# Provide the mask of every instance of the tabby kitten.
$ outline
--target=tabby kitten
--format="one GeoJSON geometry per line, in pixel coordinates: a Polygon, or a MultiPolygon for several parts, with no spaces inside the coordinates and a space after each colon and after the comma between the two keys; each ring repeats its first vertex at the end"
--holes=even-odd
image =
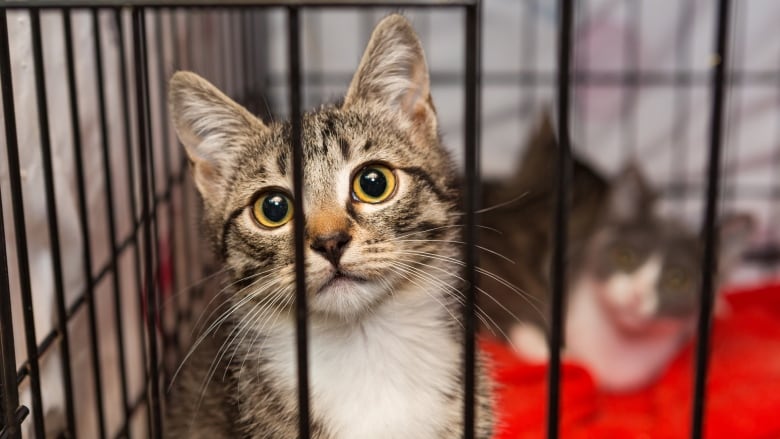
{"type": "MultiPolygon", "coordinates": [[[[692,336],[699,305],[702,242],[697,235],[680,222],[657,212],[657,195],[646,182],[636,166],[630,164],[611,180],[603,177],[579,157],[573,157],[572,204],[569,218],[568,297],[565,325],[565,353],[569,358],[586,366],[601,388],[612,391],[629,391],[648,384],[659,374],[692,336]]],[[[526,197],[507,207],[486,212],[483,224],[505,231],[505,237],[483,232],[487,247],[519,259],[515,267],[489,254],[482,259],[486,268],[502,275],[530,294],[534,308],[512,291],[486,276],[482,281],[484,288],[507,309],[500,308],[488,298],[480,298],[488,314],[500,329],[510,337],[521,356],[542,361],[547,355],[546,333],[548,326],[544,319],[550,303],[549,264],[553,238],[551,232],[554,192],[549,185],[554,176],[557,145],[549,121],[545,120],[535,135],[517,174],[507,182],[492,184],[486,197],[510,198],[514,194],[527,192],[526,197]]],[[[720,225],[720,280],[738,258],[752,228],[752,220],[744,215],[725,216],[720,225]]]]}
{"type": "MultiPolygon", "coordinates": [[[[305,221],[305,265],[309,321],[309,360],[312,438],[453,438],[462,435],[462,328],[458,319],[460,308],[459,193],[455,166],[439,139],[425,58],[417,36],[404,16],[392,15],[378,23],[341,107],[327,106],[302,116],[305,217],[293,211],[290,123],[265,124],[196,74],[177,72],[170,82],[169,101],[178,134],[191,160],[194,180],[203,200],[205,229],[236,282],[227,306],[198,341],[175,382],[167,419],[166,437],[225,438],[296,438],[298,413],[295,345],[293,221],[305,221]]],[[[478,381],[477,437],[489,438],[492,430],[492,403],[489,380],[481,366],[478,381]]]]}

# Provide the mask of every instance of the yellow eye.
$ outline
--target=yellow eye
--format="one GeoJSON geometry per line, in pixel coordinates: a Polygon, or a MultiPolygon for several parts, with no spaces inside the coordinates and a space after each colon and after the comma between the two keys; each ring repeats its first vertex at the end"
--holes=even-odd
{"type": "Polygon", "coordinates": [[[667,286],[671,288],[679,289],[684,288],[688,286],[689,278],[686,272],[680,269],[672,269],[664,276],[664,281],[667,286]]]}
{"type": "Polygon", "coordinates": [[[256,220],[263,226],[269,228],[276,228],[285,224],[291,220],[293,215],[293,207],[292,202],[289,197],[282,193],[277,191],[273,191],[264,194],[255,201],[253,207],[253,214],[256,220]]]}
{"type": "Polygon", "coordinates": [[[365,167],[356,174],[353,180],[352,187],[353,197],[362,202],[374,204],[382,202],[389,198],[393,193],[396,187],[396,178],[394,172],[386,166],[379,164],[373,164],[365,167]]]}
{"type": "Polygon", "coordinates": [[[612,258],[614,263],[621,269],[626,270],[630,270],[634,268],[636,264],[636,255],[634,251],[630,248],[621,246],[616,247],[612,248],[612,258]]]}

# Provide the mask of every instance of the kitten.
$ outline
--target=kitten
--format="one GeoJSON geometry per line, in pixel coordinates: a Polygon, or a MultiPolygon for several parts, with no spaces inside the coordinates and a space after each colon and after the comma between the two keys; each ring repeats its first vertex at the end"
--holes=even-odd
{"type": "MultiPolygon", "coordinates": [[[[229,437],[296,438],[298,418],[294,302],[295,294],[293,232],[292,221],[305,220],[306,280],[309,315],[309,361],[312,438],[452,438],[462,435],[463,391],[463,336],[460,321],[460,224],[458,181],[454,164],[439,140],[426,63],[419,40],[404,16],[392,15],[378,23],[341,107],[326,106],[302,117],[305,219],[292,210],[292,172],[289,122],[265,124],[194,73],[178,72],[170,82],[169,100],[176,130],[191,159],[195,183],[203,199],[205,229],[235,279],[226,308],[197,342],[175,380],[167,418],[166,437],[224,438],[229,437]]],[[[492,430],[492,400],[487,372],[480,361],[477,391],[477,438],[489,438],[492,430]]]]}
{"type": "MultiPolygon", "coordinates": [[[[655,213],[657,195],[647,184],[636,166],[630,164],[611,181],[600,175],[583,160],[575,156],[573,165],[572,198],[569,227],[570,249],[568,260],[568,294],[565,327],[566,356],[587,366],[601,388],[612,391],[628,391],[647,385],[661,373],[683,344],[692,338],[699,305],[702,241],[682,223],[655,213]]],[[[486,212],[483,224],[510,232],[509,237],[488,239],[487,247],[521,259],[514,268],[492,257],[484,257],[489,269],[497,272],[527,291],[545,313],[549,307],[549,262],[552,240],[553,191],[549,185],[555,175],[556,143],[549,121],[544,121],[532,142],[519,171],[508,184],[493,184],[488,195],[495,198],[501,189],[510,193],[528,189],[528,197],[509,208],[486,212]],[[534,265],[528,264],[535,255],[538,259],[534,265]]],[[[485,289],[503,302],[509,310],[516,311],[523,324],[516,326],[507,313],[483,298],[487,312],[503,325],[501,329],[510,337],[521,355],[529,359],[544,360],[548,353],[544,334],[548,325],[533,308],[488,278],[485,289]]],[[[721,257],[719,278],[736,261],[752,227],[750,217],[733,215],[724,219],[720,226],[721,257]]]]}

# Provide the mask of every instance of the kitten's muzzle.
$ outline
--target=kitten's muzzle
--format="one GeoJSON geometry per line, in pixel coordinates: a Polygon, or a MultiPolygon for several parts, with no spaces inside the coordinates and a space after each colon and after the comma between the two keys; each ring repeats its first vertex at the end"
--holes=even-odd
{"type": "Polygon", "coordinates": [[[330,262],[335,267],[339,266],[340,259],[352,238],[349,234],[343,231],[339,231],[339,232],[318,236],[314,239],[310,245],[311,249],[318,253],[330,262]]]}

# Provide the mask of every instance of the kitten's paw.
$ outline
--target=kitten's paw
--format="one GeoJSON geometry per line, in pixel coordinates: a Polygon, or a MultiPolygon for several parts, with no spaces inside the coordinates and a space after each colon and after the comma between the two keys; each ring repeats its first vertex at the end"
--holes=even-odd
{"type": "Polygon", "coordinates": [[[549,351],[547,341],[544,332],[536,326],[528,324],[517,324],[510,331],[510,342],[516,354],[528,361],[541,363],[546,362],[549,358],[549,351]]]}

